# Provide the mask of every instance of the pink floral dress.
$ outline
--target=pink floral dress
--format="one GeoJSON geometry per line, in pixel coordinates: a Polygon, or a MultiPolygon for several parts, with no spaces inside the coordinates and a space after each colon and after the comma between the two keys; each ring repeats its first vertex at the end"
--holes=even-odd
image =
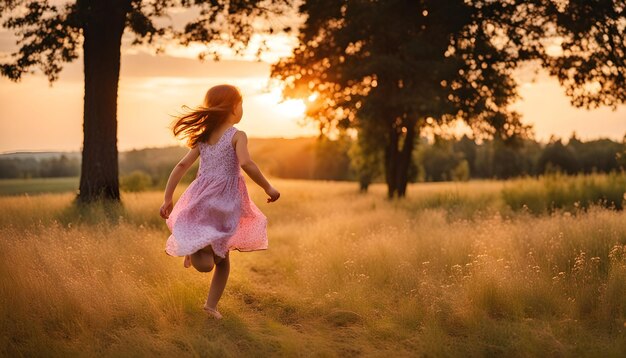
{"type": "Polygon", "coordinates": [[[205,247],[211,245],[215,254],[224,257],[229,250],[250,251],[268,249],[267,231],[267,218],[249,198],[246,186],[232,142],[233,135],[238,131],[235,127],[229,127],[215,145],[199,142],[200,162],[197,176],[177,201],[166,223],[172,234],[167,239],[165,251],[169,256],[183,256],[192,254],[205,247]]]}

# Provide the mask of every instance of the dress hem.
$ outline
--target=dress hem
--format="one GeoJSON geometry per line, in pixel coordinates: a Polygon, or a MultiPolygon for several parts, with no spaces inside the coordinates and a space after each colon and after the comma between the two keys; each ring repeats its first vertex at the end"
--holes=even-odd
{"type": "MultiPolygon", "coordinates": [[[[228,251],[232,251],[247,252],[260,251],[267,250],[270,248],[268,247],[265,248],[249,249],[233,248],[228,250],[228,251]]],[[[167,256],[174,257],[182,257],[193,254],[194,253],[178,256],[176,255],[172,255],[167,252],[167,250],[164,250],[164,251],[167,256]]],[[[225,256],[222,256],[216,253],[214,253],[218,256],[222,258],[225,258],[225,256]]]]}

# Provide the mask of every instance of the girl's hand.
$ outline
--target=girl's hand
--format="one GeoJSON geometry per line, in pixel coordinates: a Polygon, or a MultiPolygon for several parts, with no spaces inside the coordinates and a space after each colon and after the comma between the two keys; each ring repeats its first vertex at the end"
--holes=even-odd
{"type": "Polygon", "coordinates": [[[159,211],[160,215],[163,219],[167,219],[173,208],[173,204],[171,199],[168,200],[166,199],[161,206],[159,211]]]}
{"type": "Polygon", "coordinates": [[[273,187],[271,185],[269,188],[265,190],[266,194],[270,196],[269,197],[267,200],[267,203],[273,202],[277,200],[280,196],[280,192],[273,187]]]}

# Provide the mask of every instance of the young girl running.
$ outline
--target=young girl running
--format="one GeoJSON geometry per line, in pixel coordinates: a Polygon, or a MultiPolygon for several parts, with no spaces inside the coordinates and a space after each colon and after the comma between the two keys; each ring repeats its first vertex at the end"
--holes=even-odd
{"type": "Polygon", "coordinates": [[[192,266],[200,272],[209,272],[215,269],[204,310],[216,319],[223,318],[217,309],[217,304],[224,290],[230,270],[229,250],[249,251],[267,249],[268,245],[266,230],[267,219],[249,197],[244,179],[240,170],[240,166],[253,181],[263,188],[268,196],[267,203],[276,201],[280,194],[263,175],[248,153],[246,134],[232,126],[240,121],[243,114],[241,93],[236,87],[224,84],[212,87],[207,92],[202,106],[177,119],[173,126],[174,136],[182,135],[187,138],[190,150],[173,169],[168,180],[160,213],[172,233],[167,240],[164,251],[171,256],[185,256],[184,267],[192,266]],[[197,176],[180,197],[173,206],[173,193],[180,180],[199,156],[200,162],[197,176]]]}

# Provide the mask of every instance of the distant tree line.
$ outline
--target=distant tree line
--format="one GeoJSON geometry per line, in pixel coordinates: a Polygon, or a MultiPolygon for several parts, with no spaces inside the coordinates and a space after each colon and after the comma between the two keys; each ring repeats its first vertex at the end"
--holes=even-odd
{"type": "Polygon", "coordinates": [[[600,139],[583,142],[573,135],[565,145],[560,138],[553,137],[545,145],[529,139],[523,140],[511,146],[498,139],[485,141],[479,144],[464,135],[461,139],[444,139],[437,136],[433,145],[421,145],[417,148],[414,162],[417,167],[416,174],[419,181],[466,180],[470,178],[484,178],[505,179],[521,176],[535,176],[550,172],[560,172],[568,174],[618,171],[626,168],[624,153],[626,149],[626,141],[616,142],[609,139],[600,139]]]}
{"type": "MultiPolygon", "coordinates": [[[[543,144],[531,139],[520,139],[513,143],[506,143],[498,138],[483,141],[479,143],[465,135],[459,139],[436,136],[431,144],[422,136],[412,153],[409,174],[409,182],[464,180],[475,179],[506,179],[523,176],[536,176],[548,173],[560,172],[565,174],[588,173],[605,173],[626,170],[626,135],[621,142],[605,139],[582,141],[573,133],[565,145],[562,139],[552,136],[547,144],[543,144]]],[[[358,180],[363,191],[367,189],[368,183],[384,180],[384,170],[381,155],[376,153],[364,153],[357,140],[352,142],[348,153],[352,163],[339,172],[329,172],[325,175],[334,179],[345,179],[358,180]]],[[[340,139],[333,145],[338,148],[346,146],[342,142],[347,139],[340,139]]]]}
{"type": "MultiPolygon", "coordinates": [[[[499,139],[485,140],[479,143],[464,135],[459,139],[436,136],[431,144],[424,136],[420,138],[412,153],[409,174],[409,182],[463,180],[484,178],[505,179],[522,176],[535,176],[550,172],[559,172],[567,174],[618,171],[626,169],[626,136],[621,142],[605,139],[582,141],[573,134],[565,145],[560,138],[552,137],[546,145],[530,139],[520,140],[512,145],[499,139]]],[[[269,174],[276,177],[294,179],[341,180],[358,180],[363,191],[370,183],[384,180],[383,156],[376,152],[368,152],[359,146],[359,141],[342,134],[334,141],[324,136],[316,138],[280,139],[250,139],[251,154],[257,163],[269,174]]],[[[125,190],[140,190],[150,187],[164,187],[172,168],[188,149],[182,147],[149,148],[124,152],[120,155],[120,180],[125,190]]],[[[41,159],[29,158],[0,157],[0,178],[25,178],[78,176],[80,171],[80,158],[63,155],[41,159]]],[[[183,182],[190,182],[194,178],[199,162],[183,177],[183,182]]]]}
{"type": "Polygon", "coordinates": [[[56,157],[37,159],[31,157],[27,158],[0,158],[0,179],[14,178],[67,177],[79,176],[80,172],[80,159],[76,158],[71,158],[62,154],[56,157]]]}

